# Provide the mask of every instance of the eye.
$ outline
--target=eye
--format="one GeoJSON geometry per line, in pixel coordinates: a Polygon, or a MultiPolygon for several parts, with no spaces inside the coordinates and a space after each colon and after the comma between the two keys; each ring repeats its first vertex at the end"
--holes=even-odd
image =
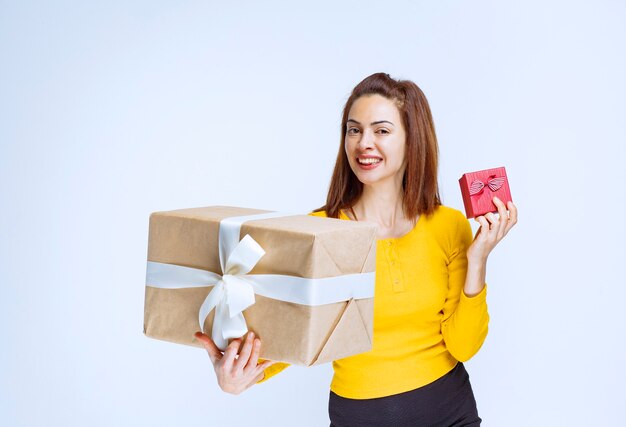
{"type": "Polygon", "coordinates": [[[388,134],[390,133],[387,129],[384,128],[378,129],[377,133],[378,132],[382,134],[388,134]]]}
{"type": "Polygon", "coordinates": [[[349,134],[352,134],[353,135],[358,133],[359,131],[359,129],[354,127],[352,127],[347,130],[348,135],[349,134]]]}

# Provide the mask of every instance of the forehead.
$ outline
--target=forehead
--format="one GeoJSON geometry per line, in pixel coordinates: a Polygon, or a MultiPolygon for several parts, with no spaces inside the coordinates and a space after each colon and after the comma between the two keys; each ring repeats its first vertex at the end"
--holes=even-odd
{"type": "Polygon", "coordinates": [[[371,95],[365,95],[360,97],[354,102],[349,111],[348,118],[356,120],[362,123],[380,120],[388,120],[397,123],[400,119],[400,113],[394,101],[377,94],[373,94],[371,95]]]}

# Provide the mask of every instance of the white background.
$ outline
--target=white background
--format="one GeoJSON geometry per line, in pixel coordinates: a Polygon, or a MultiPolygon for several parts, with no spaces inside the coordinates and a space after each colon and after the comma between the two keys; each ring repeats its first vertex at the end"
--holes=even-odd
{"type": "Polygon", "coordinates": [[[378,70],[415,81],[425,91],[433,110],[441,151],[440,188],[446,205],[463,210],[457,180],[464,172],[506,165],[519,215],[519,223],[491,255],[488,264],[490,333],[481,351],[467,363],[484,426],[616,425],[623,421],[625,337],[624,224],[626,117],[626,6],[620,1],[524,1],[256,2],[163,1],[40,2],[0,1],[0,422],[4,426],[225,425],[328,426],[327,403],[332,367],[293,368],[237,397],[220,392],[205,351],[149,339],[142,335],[143,305],[148,216],[153,211],[219,204],[307,212],[323,204],[339,141],[340,111],[354,84],[378,70]]]}

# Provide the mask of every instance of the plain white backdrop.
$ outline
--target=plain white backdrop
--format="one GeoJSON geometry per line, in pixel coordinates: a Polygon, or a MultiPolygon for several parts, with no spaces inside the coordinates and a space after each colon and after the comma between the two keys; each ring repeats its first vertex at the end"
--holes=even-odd
{"type": "Polygon", "coordinates": [[[417,82],[431,103],[440,145],[440,188],[445,204],[463,210],[457,179],[465,172],[505,165],[519,210],[519,223],[491,255],[488,265],[490,331],[482,350],[467,364],[484,426],[616,425],[623,423],[626,345],[624,200],[626,124],[626,6],[620,1],[476,1],[301,2],[129,1],[0,1],[0,424],[7,426],[170,426],[193,425],[328,426],[327,403],[332,367],[293,368],[237,397],[220,392],[205,351],[154,340],[142,335],[144,281],[149,213],[154,211],[221,204],[305,213],[323,204],[339,141],[340,112],[353,86],[370,73],[382,71],[417,82]]]}

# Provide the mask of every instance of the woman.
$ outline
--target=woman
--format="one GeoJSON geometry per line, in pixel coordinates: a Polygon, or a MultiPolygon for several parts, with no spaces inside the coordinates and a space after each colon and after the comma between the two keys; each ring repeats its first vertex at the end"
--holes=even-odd
{"type": "MultiPolygon", "coordinates": [[[[371,351],[334,361],[329,406],[331,427],[363,426],[478,426],[481,422],[467,372],[462,363],[472,357],[480,348],[487,334],[489,317],[486,302],[486,264],[489,253],[517,222],[517,210],[511,201],[506,207],[497,197],[493,201],[500,215],[491,213],[475,218],[481,226],[473,240],[469,222],[460,211],[441,205],[437,182],[438,148],[430,109],[424,94],[412,81],[396,81],[382,72],[368,77],[355,87],[343,110],[341,141],[326,204],[311,214],[356,221],[368,221],[378,224],[373,346],[371,351]]],[[[197,332],[196,337],[203,342],[214,366],[219,384],[224,391],[237,394],[283,370],[288,364],[258,360],[260,342],[251,332],[244,341],[235,339],[222,354],[208,336],[197,332]]]]}

